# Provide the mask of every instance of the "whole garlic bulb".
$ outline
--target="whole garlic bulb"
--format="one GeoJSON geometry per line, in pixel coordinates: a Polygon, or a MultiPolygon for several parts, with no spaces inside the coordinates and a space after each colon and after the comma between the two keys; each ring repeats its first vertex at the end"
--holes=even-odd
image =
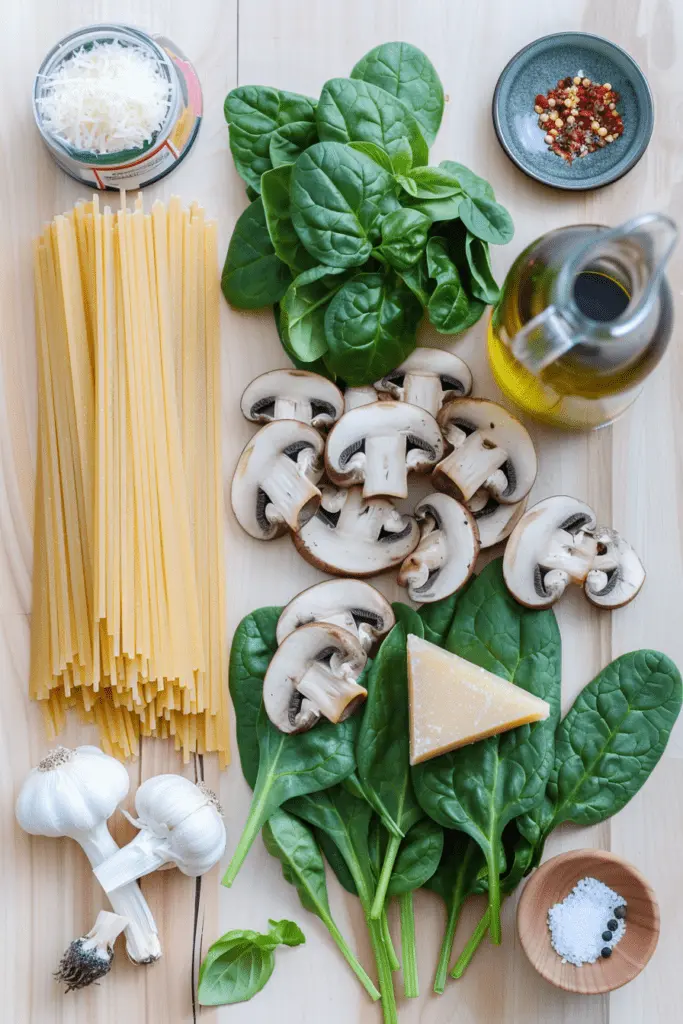
{"type": "MultiPolygon", "coordinates": [[[[127,795],[129,788],[129,776],[123,765],[96,747],[86,745],[73,749],[60,746],[52,750],[27,776],[17,799],[15,813],[20,826],[29,834],[53,837],[70,837],[80,844],[94,869],[118,852],[118,847],[108,829],[107,820],[127,795]]],[[[149,963],[161,958],[161,948],[154,919],[138,885],[134,883],[111,893],[109,900],[117,914],[127,919],[126,934],[127,953],[134,963],[149,963]]]]}
{"type": "Polygon", "coordinates": [[[97,868],[96,874],[105,891],[109,892],[168,864],[175,865],[187,876],[196,877],[209,871],[222,856],[226,846],[226,830],[215,794],[201,784],[197,785],[183,776],[168,774],[151,778],[142,784],[136,793],[135,802],[138,819],[130,819],[140,830],[138,836],[97,868]]]}

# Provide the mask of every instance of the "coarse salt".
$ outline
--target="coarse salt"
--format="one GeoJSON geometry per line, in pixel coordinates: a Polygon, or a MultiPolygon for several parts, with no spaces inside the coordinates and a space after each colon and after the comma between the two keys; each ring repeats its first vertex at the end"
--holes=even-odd
{"type": "Polygon", "coordinates": [[[594,963],[600,958],[602,950],[607,946],[611,951],[624,935],[626,924],[624,918],[616,919],[614,913],[617,907],[625,906],[625,902],[620,895],[592,876],[581,879],[565,899],[548,909],[548,925],[551,935],[551,944],[564,963],[568,962],[577,966],[587,963],[594,963]],[[611,942],[602,939],[602,933],[607,930],[608,920],[617,920],[617,928],[612,934],[611,942]]]}

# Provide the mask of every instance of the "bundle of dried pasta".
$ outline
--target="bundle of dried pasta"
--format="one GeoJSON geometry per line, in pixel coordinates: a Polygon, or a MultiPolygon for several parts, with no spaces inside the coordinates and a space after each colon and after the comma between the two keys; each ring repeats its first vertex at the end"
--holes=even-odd
{"type": "Polygon", "coordinates": [[[39,430],[35,520],[35,555],[30,688],[32,696],[43,703],[51,734],[61,730],[68,707],[99,726],[104,749],[122,758],[136,754],[140,736],[173,736],[186,761],[192,752],[218,751],[222,764],[228,761],[223,535],[221,487],[219,294],[216,227],[196,204],[186,211],[174,197],[167,207],[157,201],[147,215],[139,198],[134,209],[100,210],[97,196],[50,223],[34,246],[38,350],[39,430]]]}

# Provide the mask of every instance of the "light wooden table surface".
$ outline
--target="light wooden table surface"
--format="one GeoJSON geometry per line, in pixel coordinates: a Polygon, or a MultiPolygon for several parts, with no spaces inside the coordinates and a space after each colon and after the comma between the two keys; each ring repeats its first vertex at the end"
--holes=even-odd
{"type": "MultiPolygon", "coordinates": [[[[206,117],[194,152],[171,178],[149,191],[201,201],[220,223],[222,252],[246,199],[232,167],[222,109],[225,93],[238,83],[270,84],[316,96],[327,77],[346,75],[362,53],[383,40],[406,39],[425,49],[439,70],[449,101],[433,156],[464,162],[490,179],[517,224],[514,241],[493,255],[499,277],[533,237],[572,221],[616,224],[635,213],[656,209],[683,216],[683,7],[672,0],[576,0],[572,5],[500,0],[142,0],[2,0],[0,160],[0,682],[0,920],[0,1017],[11,1024],[178,1024],[200,1017],[243,1024],[276,1020],[281,1024],[370,1024],[381,1018],[352,977],[321,924],[303,909],[258,840],[232,891],[221,888],[218,869],[197,884],[174,871],[158,874],[143,883],[160,928],[165,958],[152,968],[134,968],[120,953],[113,972],[100,987],[64,996],[50,975],[69,940],[88,929],[104,901],[80,850],[68,840],[29,839],[15,824],[12,805],[20,782],[47,749],[38,712],[27,700],[36,396],[30,242],[44,222],[86,193],[51,162],[33,127],[30,103],[32,78],[44,54],[62,35],[86,23],[125,20],[173,38],[196,64],[204,89],[206,117]],[[536,186],[510,165],[495,141],[489,103],[498,72],[516,50],[537,36],[562,29],[582,29],[609,36],[633,54],[648,75],[658,108],[654,135],[648,154],[626,178],[601,192],[573,197],[536,186]],[[257,999],[211,1016],[193,1009],[192,988],[200,951],[230,927],[262,928],[270,917],[296,918],[308,935],[305,948],[281,952],[274,976],[257,999]]],[[[610,430],[573,437],[533,428],[541,461],[534,499],[562,491],[585,499],[636,546],[649,572],[644,591],[635,603],[613,615],[593,609],[577,594],[564,600],[558,612],[564,643],[564,705],[611,658],[638,646],[658,647],[683,664],[683,543],[680,524],[683,501],[683,462],[681,456],[683,353],[678,336],[634,408],[610,430]]],[[[416,897],[422,998],[399,1004],[402,1024],[672,1024],[681,1019],[680,937],[683,927],[683,721],[654,777],[626,809],[606,826],[554,835],[547,854],[582,845],[606,846],[633,861],[651,881],[661,900],[662,936],[654,959],[638,980],[610,997],[583,998],[559,993],[534,974],[516,940],[513,900],[505,906],[503,948],[482,947],[468,974],[438,999],[430,988],[443,924],[442,906],[426,892],[416,897]]],[[[255,606],[283,602],[321,577],[297,557],[287,538],[266,546],[244,536],[226,510],[229,627],[255,606]]],[[[223,334],[224,468],[226,495],[234,462],[252,429],[239,415],[238,396],[254,375],[284,363],[271,317],[243,315],[225,309],[223,334]]],[[[205,777],[219,784],[233,850],[250,796],[237,762],[221,778],[207,758],[205,777]]],[[[474,369],[477,394],[497,397],[485,362],[483,320],[456,347],[474,369]]],[[[334,913],[367,964],[370,959],[359,908],[330,884],[334,913]]],[[[160,771],[181,769],[173,753],[159,742],[145,742],[141,760],[129,768],[133,783],[160,771]]],[[[93,732],[72,721],[62,741],[73,745],[97,740],[93,732]]],[[[669,270],[676,295],[680,294],[682,247],[669,270]]],[[[128,839],[132,830],[119,815],[113,826],[119,841],[128,839]]],[[[400,596],[392,579],[379,581],[389,597],[400,596]]],[[[463,934],[475,919],[473,906],[462,924],[463,934]]]]}

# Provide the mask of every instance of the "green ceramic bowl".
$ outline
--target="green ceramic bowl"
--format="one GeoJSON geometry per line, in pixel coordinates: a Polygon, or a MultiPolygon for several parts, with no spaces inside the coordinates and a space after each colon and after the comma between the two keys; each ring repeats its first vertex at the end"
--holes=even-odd
{"type": "Polygon", "coordinates": [[[654,121],[653,99],[646,78],[632,57],[617,45],[601,37],[579,32],[563,32],[542,37],[523,48],[509,62],[499,78],[493,97],[493,122],[501,145],[512,161],[527,175],[549,186],[567,190],[587,190],[602,187],[624,176],[641,158],[650,140],[654,121]],[[613,143],[569,164],[548,149],[534,109],[534,98],[539,93],[546,93],[561,78],[580,73],[598,82],[610,82],[621,96],[618,107],[624,122],[624,134],[613,143]]]}

